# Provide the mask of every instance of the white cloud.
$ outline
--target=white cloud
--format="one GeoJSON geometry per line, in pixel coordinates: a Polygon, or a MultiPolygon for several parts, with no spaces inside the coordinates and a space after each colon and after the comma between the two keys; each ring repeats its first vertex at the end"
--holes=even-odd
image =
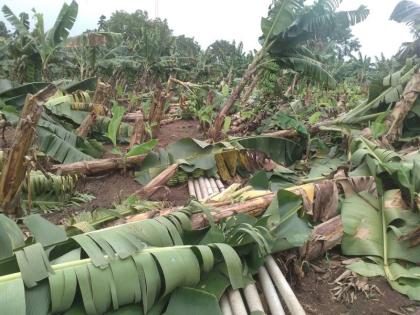
{"type": "MultiPolygon", "coordinates": [[[[245,50],[259,48],[258,39],[260,35],[260,17],[266,15],[268,6],[272,0],[121,0],[117,1],[79,0],[79,15],[72,32],[73,36],[88,28],[91,29],[95,28],[100,15],[104,14],[108,17],[116,10],[123,10],[132,12],[138,9],[149,11],[149,16],[154,17],[156,12],[156,3],[159,17],[167,19],[170,27],[174,30],[174,34],[185,34],[194,38],[205,48],[215,40],[220,39],[243,41],[245,50]]],[[[363,54],[372,55],[379,55],[382,51],[388,58],[395,53],[402,42],[412,40],[407,26],[389,21],[389,17],[398,0],[344,0],[340,9],[354,9],[361,4],[366,4],[371,12],[367,20],[353,28],[355,34],[361,41],[363,54]]],[[[22,11],[29,12],[34,5],[38,11],[45,13],[46,27],[51,26],[61,7],[62,2],[54,0],[39,0],[35,3],[31,0],[2,0],[7,5],[17,14],[22,11]]]]}

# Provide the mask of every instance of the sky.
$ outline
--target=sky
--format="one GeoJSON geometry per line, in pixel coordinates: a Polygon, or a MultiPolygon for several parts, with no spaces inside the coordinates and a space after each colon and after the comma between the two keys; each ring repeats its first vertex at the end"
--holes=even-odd
{"type": "MultiPolygon", "coordinates": [[[[101,13],[108,17],[116,10],[124,10],[128,12],[132,12],[139,9],[148,11],[150,17],[158,16],[163,19],[167,19],[170,27],[176,35],[184,34],[195,38],[204,49],[217,39],[235,40],[236,42],[243,41],[245,50],[259,49],[258,38],[261,34],[260,27],[260,19],[267,14],[267,9],[272,0],[120,0],[116,1],[96,0],[78,0],[79,6],[79,14],[71,34],[76,35],[87,29],[95,29],[101,13]]],[[[362,45],[362,54],[370,56],[378,56],[382,51],[386,57],[390,57],[396,53],[401,43],[413,40],[407,26],[389,20],[389,16],[399,0],[344,0],[339,9],[348,10],[355,9],[361,4],[365,4],[370,10],[370,15],[365,21],[353,27],[353,34],[358,37],[362,45]]],[[[43,12],[46,28],[50,27],[54,21],[64,1],[51,0],[2,0],[2,3],[8,5],[16,15],[23,11],[30,13],[34,5],[38,12],[43,12]]],[[[0,13],[0,20],[4,21],[4,17],[0,13]]],[[[416,0],[420,4],[420,0],[416,0]]]]}

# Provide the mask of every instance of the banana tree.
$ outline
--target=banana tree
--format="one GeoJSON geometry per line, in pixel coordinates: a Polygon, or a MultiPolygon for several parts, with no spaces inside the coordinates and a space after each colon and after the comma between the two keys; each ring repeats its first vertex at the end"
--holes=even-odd
{"type": "Polygon", "coordinates": [[[255,55],[253,60],[246,70],[242,79],[235,88],[219,113],[215,121],[214,128],[211,132],[213,139],[219,139],[225,117],[257,69],[266,62],[273,60],[283,68],[288,68],[305,74],[330,86],[335,86],[335,79],[324,69],[323,64],[315,59],[312,52],[304,46],[309,40],[326,38],[338,28],[345,28],[363,21],[368,16],[369,10],[364,6],[360,6],[357,10],[335,12],[341,1],[327,0],[320,0],[309,6],[303,5],[303,1],[293,0],[277,0],[270,6],[267,18],[262,18],[261,27],[263,34],[261,38],[262,47],[255,55]]]}
{"type": "Polygon", "coordinates": [[[5,17],[15,28],[18,32],[17,39],[11,39],[12,41],[19,40],[25,43],[20,46],[19,55],[32,59],[39,58],[41,67],[42,79],[48,81],[49,77],[48,68],[51,58],[55,55],[57,51],[67,39],[76,19],[78,11],[78,6],[77,2],[73,1],[70,4],[64,3],[53,26],[50,30],[45,31],[43,14],[39,13],[34,10],[34,16],[36,23],[33,32],[30,32],[25,23],[16,16],[8,6],[4,5],[2,10],[5,17]]]}

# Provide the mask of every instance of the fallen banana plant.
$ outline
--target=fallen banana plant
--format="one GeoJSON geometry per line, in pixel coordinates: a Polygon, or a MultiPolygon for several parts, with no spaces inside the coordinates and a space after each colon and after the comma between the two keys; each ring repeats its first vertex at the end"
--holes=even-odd
{"type": "Polygon", "coordinates": [[[229,141],[210,144],[206,142],[189,138],[182,139],[157,152],[150,152],[145,158],[140,171],[136,173],[136,179],[140,184],[145,185],[160,173],[174,163],[178,163],[180,168],[188,173],[192,173],[198,169],[204,171],[209,175],[214,175],[217,171],[223,179],[228,181],[232,179],[240,168],[245,171],[253,171],[252,162],[247,154],[247,150],[261,152],[265,154],[276,162],[288,164],[292,163],[301,157],[302,151],[299,145],[291,140],[279,138],[254,136],[256,137],[234,138],[229,141]]]}

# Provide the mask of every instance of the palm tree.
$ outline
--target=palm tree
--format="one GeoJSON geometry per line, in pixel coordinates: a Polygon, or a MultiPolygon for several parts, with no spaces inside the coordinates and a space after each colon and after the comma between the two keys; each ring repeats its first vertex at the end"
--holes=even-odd
{"type": "Polygon", "coordinates": [[[261,38],[262,48],[257,53],[242,78],[217,116],[211,136],[215,139],[220,139],[224,119],[235,102],[239,98],[242,91],[253,75],[262,64],[273,60],[282,68],[289,68],[295,71],[309,75],[313,78],[326,83],[330,86],[335,86],[335,80],[324,68],[321,62],[317,61],[311,51],[304,46],[309,40],[326,38],[334,32],[336,28],[348,27],[362,21],[368,16],[369,11],[364,5],[353,11],[335,11],[343,0],[318,0],[313,5],[307,6],[303,5],[304,0],[275,0],[269,9],[268,17],[262,19],[261,26],[263,34],[261,38]]]}
{"type": "Polygon", "coordinates": [[[48,69],[48,65],[51,59],[57,51],[67,39],[76,19],[78,11],[78,3],[73,0],[70,4],[64,3],[54,24],[50,30],[45,32],[43,14],[39,13],[34,10],[34,16],[36,23],[33,32],[29,31],[28,19],[19,19],[11,10],[8,6],[4,5],[2,10],[6,18],[15,28],[17,32],[16,38],[11,38],[11,46],[15,40],[22,44],[18,46],[14,46],[18,51],[17,57],[25,58],[38,63],[38,58],[41,66],[42,80],[49,80],[48,69]]]}

